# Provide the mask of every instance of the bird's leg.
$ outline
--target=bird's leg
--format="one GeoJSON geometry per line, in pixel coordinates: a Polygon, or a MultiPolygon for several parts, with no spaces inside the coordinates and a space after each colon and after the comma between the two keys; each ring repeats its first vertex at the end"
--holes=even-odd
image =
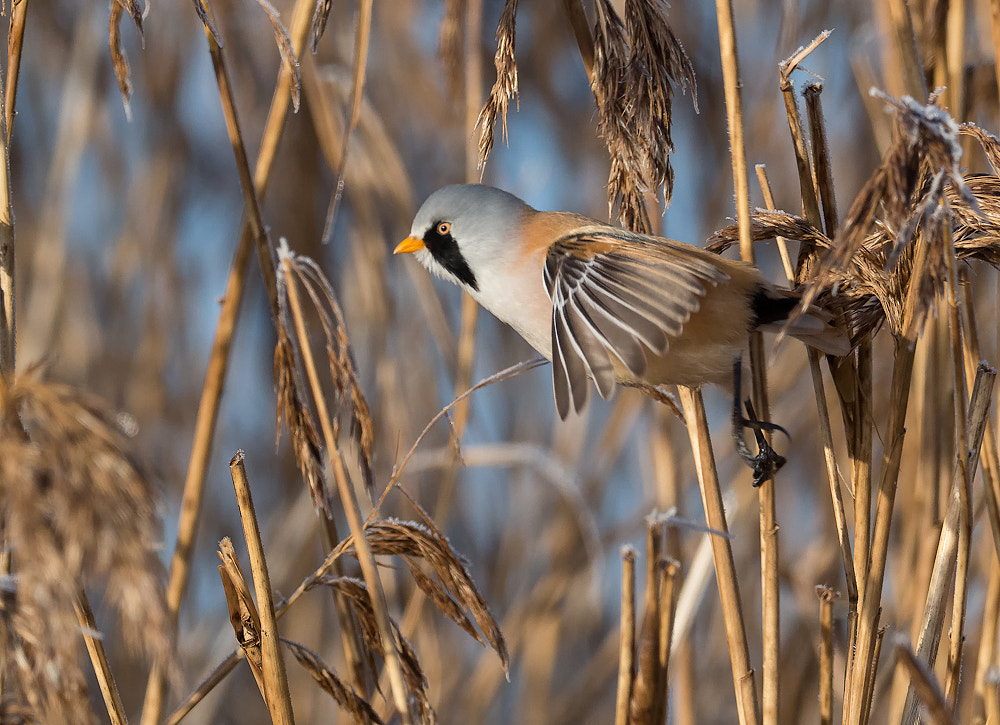
{"type": "Polygon", "coordinates": [[[757,420],[749,397],[745,402],[749,418],[743,417],[740,404],[742,369],[741,359],[737,357],[734,364],[734,403],[732,417],[734,438],[738,454],[754,472],[753,483],[754,487],[758,487],[773,476],[786,462],[785,458],[775,452],[763,435],[763,431],[779,431],[788,436],[787,430],[776,424],[757,420]],[[743,437],[743,429],[753,429],[759,450],[756,455],[751,453],[743,437]]]}

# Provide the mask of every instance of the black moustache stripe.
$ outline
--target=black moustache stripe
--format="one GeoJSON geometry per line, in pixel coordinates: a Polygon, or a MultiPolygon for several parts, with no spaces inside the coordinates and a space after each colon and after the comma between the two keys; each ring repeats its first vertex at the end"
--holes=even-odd
{"type": "Polygon", "coordinates": [[[423,238],[424,244],[435,260],[445,269],[453,275],[462,283],[476,291],[480,290],[475,276],[459,249],[458,245],[451,233],[443,234],[438,233],[437,228],[440,222],[435,222],[426,233],[423,238]]]}

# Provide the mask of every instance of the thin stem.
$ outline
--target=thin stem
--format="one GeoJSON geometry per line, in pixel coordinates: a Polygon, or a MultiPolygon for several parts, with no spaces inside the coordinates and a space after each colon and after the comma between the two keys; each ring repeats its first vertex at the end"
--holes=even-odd
{"type": "MultiPolygon", "coordinates": [[[[741,604],[735,564],[729,536],[709,536],[711,545],[728,644],[740,723],[756,725],[760,720],[759,708],[741,604]]],[[[701,391],[679,386],[678,390],[692,447],[707,523],[710,528],[728,534],[728,529],[701,391]]]]}

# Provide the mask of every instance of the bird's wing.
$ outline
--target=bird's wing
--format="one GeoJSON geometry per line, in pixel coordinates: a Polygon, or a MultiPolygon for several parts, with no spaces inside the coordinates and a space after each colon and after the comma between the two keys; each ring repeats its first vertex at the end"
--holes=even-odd
{"type": "Polygon", "coordinates": [[[657,355],[665,354],[672,338],[677,337],[692,314],[698,310],[707,289],[730,279],[713,254],[679,242],[647,237],[607,227],[594,227],[569,233],[548,248],[543,275],[553,308],[551,331],[554,393],[559,414],[565,419],[571,404],[578,412],[586,401],[589,377],[593,378],[602,397],[609,398],[616,383],[612,354],[636,377],[643,376],[646,366],[645,347],[657,355]]]}

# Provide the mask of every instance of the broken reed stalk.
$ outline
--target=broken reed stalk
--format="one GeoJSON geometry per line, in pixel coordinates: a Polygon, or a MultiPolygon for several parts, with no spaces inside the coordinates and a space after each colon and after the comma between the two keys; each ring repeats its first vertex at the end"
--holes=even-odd
{"type": "Polygon", "coordinates": [[[832,725],[833,721],[833,602],[839,597],[833,589],[823,586],[816,586],[816,592],[820,602],[820,661],[819,696],[820,718],[821,725],[832,725]]]}
{"type": "MultiPolygon", "coordinates": [[[[253,241],[249,219],[245,216],[241,224],[239,239],[227,280],[195,420],[193,440],[181,499],[177,538],[170,564],[166,596],[169,615],[174,626],[186,590],[204,498],[205,478],[229,362],[229,355],[245,287],[253,241]]],[[[253,182],[257,197],[262,200],[265,195],[292,94],[292,76],[285,65],[281,64],[264,129],[254,171],[253,182]]],[[[163,710],[166,684],[162,667],[155,662],[147,686],[140,725],[158,725],[163,710]]],[[[305,44],[313,4],[312,0],[296,0],[291,20],[290,33],[293,50],[297,57],[305,44]]]]}
{"type": "Polygon", "coordinates": [[[123,704],[108,662],[101,634],[97,626],[91,606],[84,590],[80,587],[74,606],[88,652],[110,721],[112,725],[127,725],[127,720],[123,704]]]}
{"type": "Polygon", "coordinates": [[[629,707],[631,699],[634,670],[635,630],[635,564],[636,552],[630,545],[622,548],[622,579],[618,679],[615,713],[615,725],[629,725],[629,707]]]}
{"type": "MultiPolygon", "coordinates": [[[[731,542],[726,536],[711,535],[709,539],[711,544],[719,593],[726,630],[739,719],[741,725],[756,725],[760,720],[759,708],[742,609],[731,542]]],[[[712,529],[729,534],[701,391],[678,385],[678,390],[692,447],[707,524],[712,529]]]]}
{"type": "Polygon", "coordinates": [[[264,550],[245,467],[243,451],[238,451],[230,461],[230,469],[245,535],[253,578],[260,624],[260,639],[263,679],[266,691],[266,701],[273,723],[283,725],[294,723],[286,671],[281,651],[269,574],[264,550]]]}
{"type": "Polygon", "coordinates": [[[889,537],[905,432],[905,422],[918,326],[917,311],[921,283],[926,270],[928,254],[928,234],[919,233],[914,261],[902,319],[901,331],[894,339],[894,360],[890,396],[890,407],[881,468],[873,534],[871,540],[870,567],[859,595],[861,599],[853,649],[857,648],[849,678],[850,685],[845,696],[846,723],[857,724],[863,723],[866,693],[870,699],[877,662],[873,661],[876,648],[877,624],[881,607],[881,597],[888,554],[889,537]]]}
{"type": "MultiPolygon", "coordinates": [[[[776,516],[775,484],[773,475],[759,487],[760,548],[761,554],[763,657],[762,664],[762,712],[764,725],[777,725],[779,718],[780,671],[779,662],[780,634],[779,552],[778,527],[776,516]]],[[[717,18],[731,152],[741,259],[754,265],[755,257],[751,228],[749,181],[743,123],[743,112],[732,0],[716,0],[717,18]]],[[[762,333],[756,332],[750,335],[750,360],[755,407],[762,422],[770,420],[762,333]]]]}
{"type": "Polygon", "coordinates": [[[663,588],[668,563],[663,553],[665,521],[658,517],[651,517],[647,522],[646,567],[644,609],[638,640],[634,644],[632,667],[633,672],[629,710],[629,723],[640,725],[666,722],[666,685],[664,655],[664,633],[660,630],[665,618],[664,611],[670,609],[672,604],[672,591],[668,600],[663,588]]]}
{"type": "Polygon", "coordinates": [[[894,644],[898,665],[902,666],[907,670],[914,690],[926,708],[929,721],[937,725],[958,725],[958,721],[954,719],[949,709],[944,696],[932,670],[913,653],[904,635],[897,635],[894,644]]]}
{"type": "Polygon", "coordinates": [[[326,445],[329,452],[339,493],[349,526],[356,553],[369,594],[383,649],[387,673],[394,702],[404,725],[412,722],[408,704],[408,692],[389,616],[385,597],[374,556],[365,536],[365,529],[358,506],[356,496],[344,470],[342,461],[336,453],[337,443],[306,329],[295,280],[289,260],[285,259],[280,263],[287,293],[289,309],[292,315],[305,369],[326,445]]]}
{"type": "MultiPolygon", "coordinates": [[[[969,421],[961,428],[972,432],[965,445],[959,444],[957,449],[967,453],[956,457],[966,459],[964,465],[956,460],[949,505],[940,533],[918,637],[916,655],[923,663],[932,663],[936,661],[946,608],[946,599],[959,563],[957,556],[961,548],[962,529],[965,525],[962,519],[967,513],[968,492],[963,490],[967,477],[974,474],[987,418],[996,372],[986,366],[980,366],[969,405],[969,421]]],[[[911,689],[908,693],[904,707],[902,723],[914,723],[917,716],[916,693],[911,689]]],[[[959,592],[962,583],[956,580],[955,591],[959,592]]],[[[954,604],[959,604],[957,593],[954,604]]]]}

